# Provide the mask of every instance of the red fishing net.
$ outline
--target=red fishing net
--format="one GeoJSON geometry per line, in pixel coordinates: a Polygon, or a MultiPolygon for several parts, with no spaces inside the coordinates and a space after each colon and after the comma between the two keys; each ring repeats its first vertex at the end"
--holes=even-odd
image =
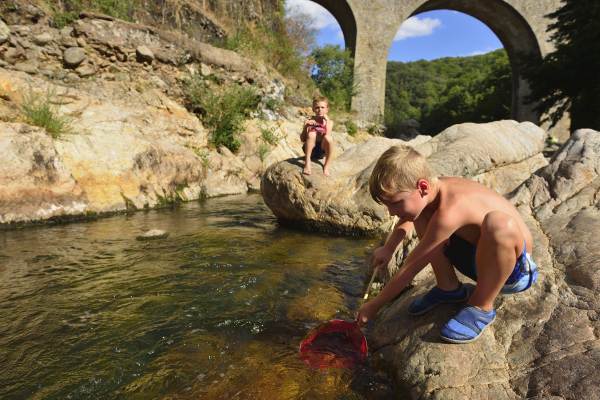
{"type": "Polygon", "coordinates": [[[306,364],[315,369],[336,368],[351,368],[358,364],[366,360],[368,351],[366,338],[364,336],[357,323],[336,319],[325,323],[312,330],[304,340],[300,343],[300,357],[306,364]]]}

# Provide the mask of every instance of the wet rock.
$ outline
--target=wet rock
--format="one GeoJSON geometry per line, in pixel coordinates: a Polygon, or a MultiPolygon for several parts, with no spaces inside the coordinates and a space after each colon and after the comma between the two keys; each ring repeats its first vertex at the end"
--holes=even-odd
{"type": "Polygon", "coordinates": [[[81,64],[86,58],[86,54],[84,49],[77,47],[71,47],[64,51],[63,55],[63,59],[64,63],[67,68],[75,68],[81,64]]]}
{"type": "Polygon", "coordinates": [[[163,230],[157,229],[153,229],[147,231],[140,235],[136,236],[136,239],[142,241],[150,240],[163,239],[168,237],[169,233],[163,230]]]}

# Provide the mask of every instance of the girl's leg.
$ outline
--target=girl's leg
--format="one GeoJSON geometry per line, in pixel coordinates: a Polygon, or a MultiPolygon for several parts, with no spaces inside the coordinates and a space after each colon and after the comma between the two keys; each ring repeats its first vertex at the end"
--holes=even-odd
{"type": "Polygon", "coordinates": [[[324,135],[322,139],[322,143],[321,144],[325,153],[325,157],[326,157],[323,169],[324,176],[330,176],[329,166],[333,158],[334,148],[334,144],[333,140],[330,135],[324,135]]]}
{"type": "Polygon", "coordinates": [[[309,175],[311,174],[311,157],[312,151],[315,146],[316,140],[316,132],[313,130],[308,132],[307,137],[304,148],[305,152],[305,163],[303,171],[304,174],[309,175]]]}
{"type": "Polygon", "coordinates": [[[486,215],[481,226],[481,231],[476,254],[477,276],[477,285],[468,303],[487,311],[492,311],[494,301],[511,273],[522,250],[524,239],[523,235],[519,229],[516,221],[509,215],[499,211],[492,211],[486,215]]]}

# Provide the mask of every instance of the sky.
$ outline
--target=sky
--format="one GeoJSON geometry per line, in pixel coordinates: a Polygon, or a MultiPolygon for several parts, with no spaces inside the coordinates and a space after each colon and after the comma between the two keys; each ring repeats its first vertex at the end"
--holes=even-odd
{"type": "MultiPolygon", "coordinates": [[[[448,10],[440,10],[422,13],[408,19],[400,27],[396,34],[389,52],[388,60],[405,62],[419,60],[430,60],[445,57],[452,57],[469,56],[486,53],[504,47],[495,35],[488,27],[478,20],[460,12],[448,10]]],[[[309,0],[286,0],[286,11],[291,14],[300,13],[310,16],[311,25],[317,32],[317,45],[336,44],[344,47],[343,35],[338,23],[330,13],[319,5],[309,0]]]]}

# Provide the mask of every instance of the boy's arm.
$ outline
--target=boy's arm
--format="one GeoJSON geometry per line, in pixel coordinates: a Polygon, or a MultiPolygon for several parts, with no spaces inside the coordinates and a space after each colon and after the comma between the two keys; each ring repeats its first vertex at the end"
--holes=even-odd
{"type": "Polygon", "coordinates": [[[383,289],[378,296],[364,306],[369,309],[367,319],[375,315],[381,307],[392,300],[411,282],[415,275],[425,267],[430,262],[433,253],[441,249],[449,237],[454,232],[455,227],[450,221],[434,216],[433,215],[425,234],[421,239],[419,243],[406,259],[402,268],[394,276],[383,289]]]}
{"type": "Polygon", "coordinates": [[[377,248],[373,253],[372,261],[371,263],[374,268],[387,265],[388,264],[397,248],[404,239],[412,230],[414,226],[412,222],[408,221],[396,224],[396,225],[388,236],[383,246],[377,248]]]}
{"type": "Polygon", "coordinates": [[[326,128],[326,134],[330,134],[332,132],[333,126],[333,121],[330,119],[326,117],[324,117],[326,120],[326,125],[325,130],[326,128]]]}

